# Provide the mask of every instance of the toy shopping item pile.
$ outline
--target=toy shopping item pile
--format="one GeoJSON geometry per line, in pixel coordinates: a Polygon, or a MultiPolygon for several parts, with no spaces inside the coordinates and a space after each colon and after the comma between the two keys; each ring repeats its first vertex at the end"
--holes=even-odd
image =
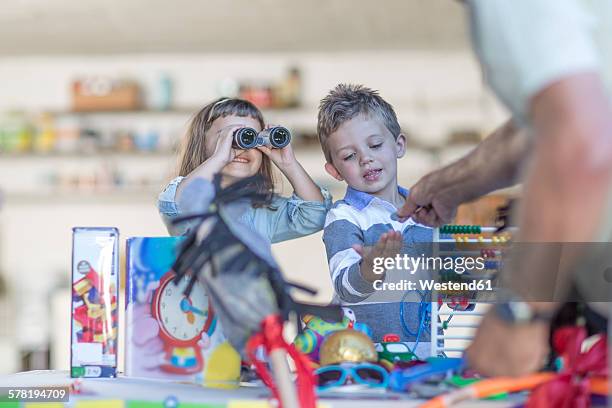
{"type": "MultiPolygon", "coordinates": [[[[526,407],[588,407],[593,396],[608,395],[606,341],[602,335],[588,338],[583,327],[565,327],[554,333],[554,347],[559,357],[556,372],[543,372],[519,378],[483,378],[470,370],[462,356],[453,358],[435,353],[440,346],[432,347],[432,357],[420,361],[412,351],[413,345],[400,341],[400,336],[389,332],[380,343],[372,343],[370,328],[356,320],[352,309],[301,304],[293,300],[290,290],[298,286],[285,281],[267,246],[260,246],[257,234],[237,223],[226,208],[227,203],[257,195],[248,180],[223,190],[217,177],[214,184],[218,191],[213,202],[202,202],[202,209],[177,220],[200,219],[201,223],[186,237],[129,238],[126,274],[126,376],[145,377],[201,385],[238,384],[241,356],[250,361],[280,407],[312,407],[316,405],[315,388],[320,395],[356,399],[362,398],[427,399],[424,407],[446,407],[471,398],[514,398],[516,392],[531,391],[526,407]],[[304,324],[292,345],[285,343],[282,326],[291,311],[298,312],[304,324]],[[296,375],[295,384],[287,363],[287,358],[293,359],[296,375]]],[[[117,360],[118,231],[113,228],[75,228],[73,240],[72,333],[72,377],[115,377],[117,360]]],[[[430,319],[434,311],[439,311],[441,302],[422,297],[423,315],[430,319]]],[[[452,304],[451,316],[473,316],[475,310],[460,303],[452,304]]],[[[497,250],[479,247],[475,254],[489,261],[499,257],[497,250]]],[[[483,237],[477,244],[487,243],[483,237]]]]}

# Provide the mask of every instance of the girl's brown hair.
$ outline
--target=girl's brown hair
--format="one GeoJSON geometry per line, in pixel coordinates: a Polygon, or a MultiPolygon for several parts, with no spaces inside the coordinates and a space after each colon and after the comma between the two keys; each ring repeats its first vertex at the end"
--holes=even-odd
{"type": "MultiPolygon", "coordinates": [[[[258,121],[263,130],[265,125],[262,113],[255,105],[248,101],[235,98],[220,98],[203,107],[191,120],[187,133],[184,138],[179,161],[179,176],[187,176],[206,160],[205,141],[206,133],[216,119],[227,116],[250,117],[258,121]]],[[[267,198],[263,201],[253,203],[254,207],[270,206],[274,190],[274,182],[271,161],[267,156],[262,154],[262,163],[258,173],[262,176],[257,185],[257,191],[264,194],[267,198]]]]}

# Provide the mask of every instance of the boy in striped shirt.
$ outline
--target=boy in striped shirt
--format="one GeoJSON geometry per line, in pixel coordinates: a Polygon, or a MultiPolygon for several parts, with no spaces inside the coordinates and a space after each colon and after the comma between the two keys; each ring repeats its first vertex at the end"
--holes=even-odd
{"type": "Polygon", "coordinates": [[[429,355],[430,327],[424,327],[423,308],[417,293],[376,291],[382,281],[389,280],[392,270],[381,270],[380,259],[417,251],[414,244],[432,242],[432,229],[414,223],[411,219],[404,222],[397,221],[392,216],[404,203],[408,192],[397,184],[397,160],[405,155],[406,141],[393,108],[375,91],[360,85],[339,84],[320,102],[318,117],[318,135],[326,160],[325,169],[331,176],[348,184],[345,197],[334,204],[326,219],[323,237],[336,299],[353,310],[357,321],[368,324],[372,330],[374,342],[380,342],[385,334],[396,334],[422,357],[429,355]]]}

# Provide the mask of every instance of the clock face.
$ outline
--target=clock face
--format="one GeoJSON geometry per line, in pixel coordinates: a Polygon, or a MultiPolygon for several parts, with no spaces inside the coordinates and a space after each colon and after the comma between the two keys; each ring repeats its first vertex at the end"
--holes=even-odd
{"type": "Polygon", "coordinates": [[[170,278],[160,286],[157,302],[158,319],[162,330],[170,337],[180,341],[198,340],[203,330],[207,329],[208,315],[208,298],[202,285],[196,281],[189,297],[184,296],[184,292],[189,282],[189,277],[185,276],[176,286],[170,278]]]}

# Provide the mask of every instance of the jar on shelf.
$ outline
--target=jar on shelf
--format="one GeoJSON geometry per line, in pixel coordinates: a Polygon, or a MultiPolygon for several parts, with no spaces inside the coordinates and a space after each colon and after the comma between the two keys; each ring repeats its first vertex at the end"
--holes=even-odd
{"type": "Polygon", "coordinates": [[[22,153],[31,150],[33,136],[32,127],[24,113],[17,112],[8,113],[0,117],[0,151],[4,153],[22,153]]]}
{"type": "Polygon", "coordinates": [[[81,130],[79,120],[75,117],[71,115],[65,116],[57,117],[55,121],[55,138],[54,151],[61,153],[72,153],[77,152],[79,145],[79,139],[81,130]]]}

